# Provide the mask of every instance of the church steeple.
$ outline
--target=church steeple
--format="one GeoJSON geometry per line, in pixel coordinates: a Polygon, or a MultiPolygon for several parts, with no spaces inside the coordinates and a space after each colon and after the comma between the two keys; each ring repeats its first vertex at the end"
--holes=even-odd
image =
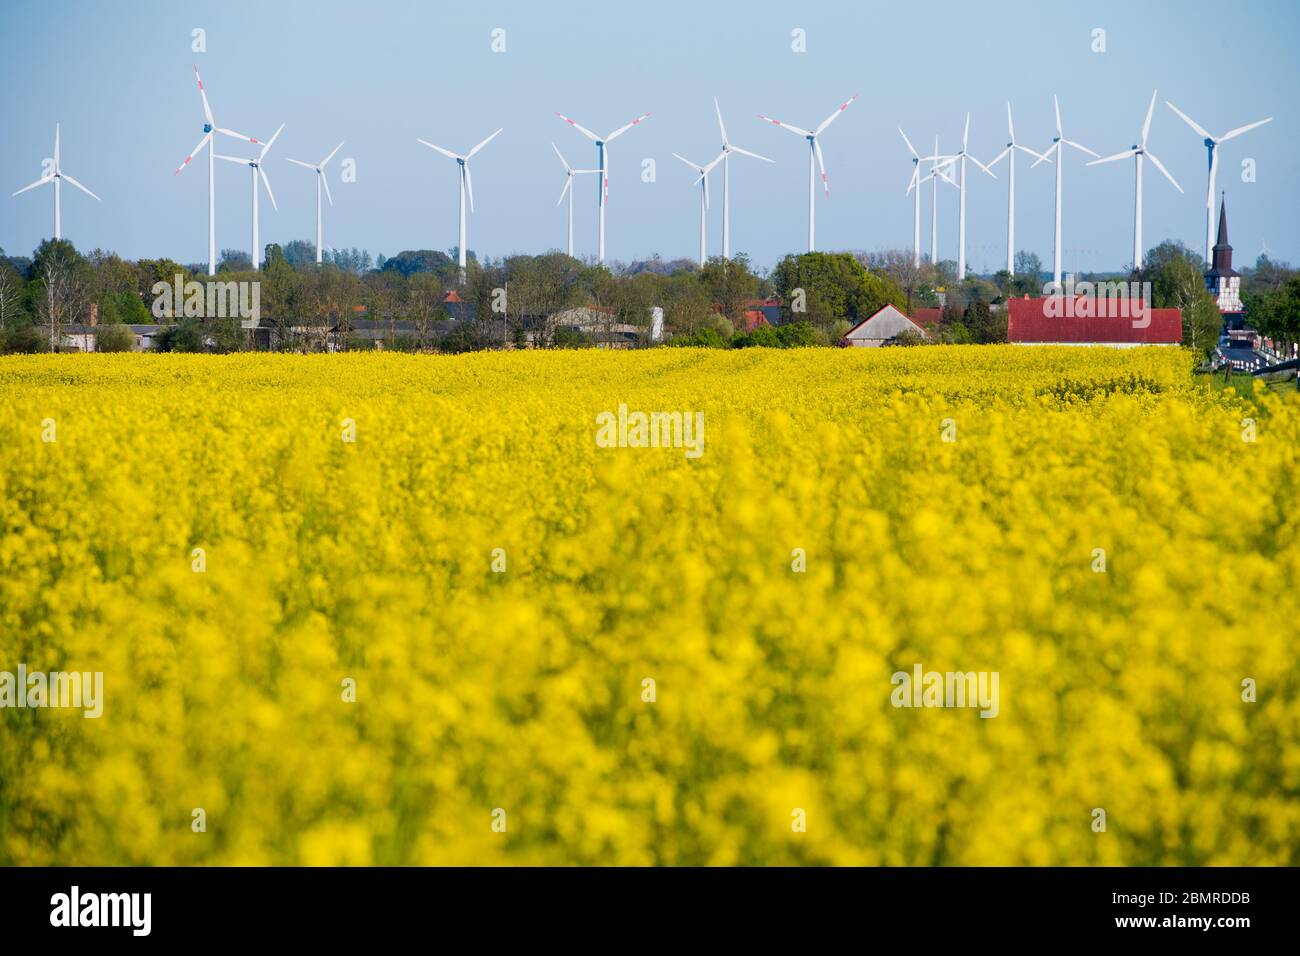
{"type": "Polygon", "coordinates": [[[1205,276],[1207,290],[1214,296],[1220,311],[1228,317],[1229,327],[1239,327],[1243,307],[1240,299],[1240,276],[1232,267],[1232,247],[1228,240],[1226,213],[1226,196],[1221,201],[1217,242],[1213,247],[1211,267],[1205,276]]]}
{"type": "Polygon", "coordinates": [[[1222,197],[1219,218],[1217,241],[1213,248],[1213,269],[1222,274],[1234,274],[1232,268],[1232,248],[1228,240],[1226,216],[1226,197],[1222,197]]]}

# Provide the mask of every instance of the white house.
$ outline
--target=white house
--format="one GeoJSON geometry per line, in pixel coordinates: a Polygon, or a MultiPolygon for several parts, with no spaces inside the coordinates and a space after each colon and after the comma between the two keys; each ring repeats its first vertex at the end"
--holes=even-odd
{"type": "Polygon", "coordinates": [[[930,338],[925,330],[891,304],[883,307],[849,331],[844,338],[848,345],[859,347],[879,347],[905,332],[911,332],[921,338],[930,338]]]}

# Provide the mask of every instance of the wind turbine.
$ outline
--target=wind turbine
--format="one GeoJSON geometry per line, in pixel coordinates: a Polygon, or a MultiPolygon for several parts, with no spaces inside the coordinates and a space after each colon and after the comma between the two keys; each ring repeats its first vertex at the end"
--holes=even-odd
{"type": "Polygon", "coordinates": [[[723,245],[722,254],[724,259],[730,259],[729,198],[729,156],[733,152],[774,164],[774,160],[733,145],[729,142],[721,114],[717,98],[715,97],[715,111],[717,115],[722,142],[723,184],[723,245]]]}
{"type": "Polygon", "coordinates": [[[1167,105],[1203,139],[1208,152],[1208,183],[1206,207],[1206,230],[1205,259],[1207,263],[1211,261],[1214,229],[1214,211],[1213,204],[1218,158],[1217,149],[1219,145],[1248,131],[1271,121],[1272,116],[1232,130],[1218,137],[1213,136],[1170,102],[1166,101],[1167,105]]]}
{"type": "Polygon", "coordinates": [[[646,113],[607,135],[603,139],[565,115],[555,112],[557,116],[591,140],[596,143],[598,151],[598,172],[600,176],[598,191],[599,233],[598,250],[598,261],[603,264],[605,260],[605,208],[608,199],[609,185],[607,162],[608,158],[608,144],[631,128],[638,125],[652,114],[646,113]]]}
{"type": "Polygon", "coordinates": [[[1152,162],[1155,167],[1182,193],[1182,188],[1156,156],[1147,149],[1147,141],[1156,99],[1157,91],[1154,90],[1142,129],[1141,142],[1122,152],[1090,162],[1086,165],[1092,166],[1132,157],[1135,159],[1136,180],[1134,232],[1134,269],[1140,268],[1143,260],[1142,225],[1142,201],[1143,163],[1144,157],[1152,162]]]}
{"type": "Polygon", "coordinates": [[[937,263],[937,187],[940,179],[955,187],[958,185],[944,170],[953,157],[940,155],[939,150],[939,139],[936,134],[934,151],[931,158],[932,162],[931,172],[926,178],[932,180],[932,219],[930,260],[932,265],[937,263]],[[948,162],[939,162],[943,160],[948,162]]]}
{"type": "Polygon", "coordinates": [[[567,255],[573,258],[573,207],[574,191],[572,187],[573,176],[584,174],[596,174],[599,170],[589,169],[573,169],[554,143],[552,143],[553,149],[566,170],[565,184],[557,202],[557,207],[564,199],[567,192],[568,196],[567,237],[567,255]]]}
{"type": "Polygon", "coordinates": [[[252,191],[252,266],[255,271],[261,267],[261,250],[259,242],[259,224],[258,183],[259,177],[268,194],[274,209],[278,210],[270,185],[262,165],[262,161],[284,127],[283,122],[273,136],[264,145],[258,156],[252,160],[220,154],[216,154],[216,158],[250,167],[252,191]]]}
{"type": "Polygon", "coordinates": [[[703,165],[694,162],[674,152],[673,155],[700,175],[696,182],[702,185],[700,212],[700,266],[703,267],[706,261],[706,232],[707,212],[709,208],[709,196],[708,175],[717,164],[725,160],[726,152],[724,151],[707,164],[703,165]]]}
{"type": "Polygon", "coordinates": [[[955,157],[937,155],[937,137],[935,155],[921,158],[900,126],[899,131],[913,157],[913,172],[905,195],[915,192],[914,201],[914,267],[919,267],[921,262],[920,241],[920,186],[925,182],[939,177],[948,178],[940,170],[939,161],[951,162],[955,157]],[[920,178],[919,164],[924,161],[931,161],[933,165],[930,173],[920,178]]]}
{"type": "Polygon", "coordinates": [[[823,156],[818,137],[833,121],[857,99],[859,94],[855,93],[850,99],[843,103],[813,131],[808,131],[760,114],[759,118],[805,138],[809,144],[809,179],[808,252],[815,252],[815,173],[814,162],[820,170],[825,194],[829,197],[829,188],[824,166],[823,156]]]}
{"type": "Polygon", "coordinates": [[[474,209],[472,189],[472,177],[468,165],[468,160],[483,148],[502,132],[503,128],[497,130],[479,143],[463,156],[459,155],[421,139],[418,142],[457,162],[459,169],[459,240],[458,263],[463,277],[466,266],[466,214],[465,205],[467,192],[469,201],[469,208],[472,213],[474,209]]]}
{"type": "Polygon", "coordinates": [[[322,262],[322,220],[321,189],[323,184],[326,197],[332,207],[332,198],[325,173],[325,166],[337,153],[344,143],[342,142],[322,160],[316,165],[290,158],[286,158],[288,162],[313,170],[317,175],[316,180],[316,262],[319,266],[322,262]]]}
{"type": "Polygon", "coordinates": [[[966,119],[961,149],[947,165],[960,163],[959,176],[960,203],[959,210],[959,237],[958,262],[956,279],[959,283],[964,280],[966,271],[965,217],[966,201],[966,159],[970,160],[991,177],[997,179],[989,168],[967,152],[970,116],[968,111],[966,119]]]}
{"type": "Polygon", "coordinates": [[[1008,191],[1007,269],[1008,275],[1014,275],[1015,235],[1015,152],[1019,150],[1042,160],[1044,155],[1016,142],[1014,131],[1011,103],[1007,102],[1007,111],[1009,140],[1004,151],[988,164],[990,169],[995,166],[1005,157],[1008,161],[1009,186],[1008,191]]]}
{"type": "Polygon", "coordinates": [[[1046,161],[1055,154],[1056,174],[1055,199],[1055,213],[1053,282],[1058,291],[1061,286],[1061,276],[1062,248],[1061,244],[1062,226],[1062,190],[1063,146],[1068,145],[1096,158],[1100,158],[1099,154],[1076,142],[1065,138],[1063,134],[1058,100],[1055,93],[1053,97],[1054,102],[1057,136],[1053,139],[1053,143],[1031,167],[1035,167],[1040,163],[1046,161]]]}
{"type": "Polygon", "coordinates": [[[61,181],[65,180],[71,185],[81,190],[99,202],[100,198],[71,176],[62,171],[60,156],[60,126],[56,122],[56,134],[52,165],[49,171],[36,181],[20,189],[12,195],[16,196],[33,188],[52,182],[54,186],[55,212],[55,227],[54,236],[55,240],[61,240],[61,181]]]}
{"type": "Polygon", "coordinates": [[[216,275],[215,205],[215,171],[214,150],[212,143],[214,133],[219,133],[260,146],[259,140],[228,129],[216,127],[212,112],[197,67],[193,66],[202,102],[205,118],[205,122],[203,126],[204,136],[176,170],[174,175],[178,175],[205,146],[209,148],[209,264],[208,275],[216,275]]]}

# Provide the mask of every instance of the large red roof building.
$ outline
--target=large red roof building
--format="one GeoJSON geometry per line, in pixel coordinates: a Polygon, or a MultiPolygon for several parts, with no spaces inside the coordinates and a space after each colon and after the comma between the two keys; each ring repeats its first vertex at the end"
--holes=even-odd
{"type": "Polygon", "coordinates": [[[1143,345],[1179,345],[1182,341],[1182,319],[1180,309],[1149,309],[1139,300],[1080,296],[1072,297],[1015,298],[1008,300],[1008,341],[1014,344],[1098,345],[1117,347],[1131,347],[1143,345]]]}

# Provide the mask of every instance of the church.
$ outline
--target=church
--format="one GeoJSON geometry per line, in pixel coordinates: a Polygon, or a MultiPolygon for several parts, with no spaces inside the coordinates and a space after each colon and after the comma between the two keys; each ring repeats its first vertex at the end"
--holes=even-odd
{"type": "Polygon", "coordinates": [[[1272,363],[1259,350],[1264,343],[1258,331],[1246,327],[1244,307],[1241,298],[1241,275],[1232,268],[1232,247],[1229,242],[1226,215],[1226,198],[1221,198],[1217,238],[1212,250],[1212,259],[1209,270],[1204,275],[1207,290],[1214,298],[1224,321],[1217,352],[1218,360],[1240,371],[1255,371],[1272,363]]]}

